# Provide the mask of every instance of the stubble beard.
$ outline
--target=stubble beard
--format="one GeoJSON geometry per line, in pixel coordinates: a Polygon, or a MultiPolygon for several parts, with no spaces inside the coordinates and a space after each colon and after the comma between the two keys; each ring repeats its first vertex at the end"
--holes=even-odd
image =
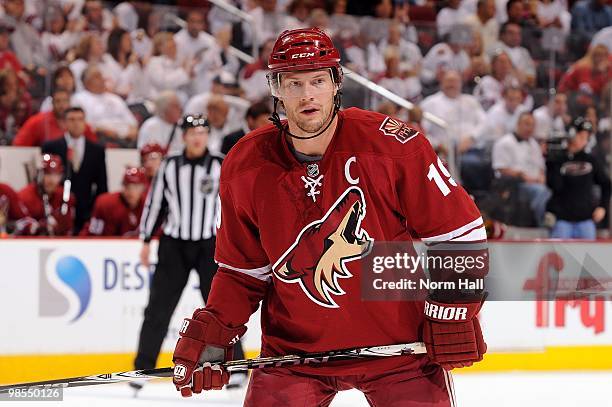
{"type": "Polygon", "coordinates": [[[321,115],[319,119],[315,120],[303,120],[299,119],[299,115],[296,113],[287,114],[291,121],[301,130],[308,133],[316,133],[322,130],[327,123],[330,119],[330,115],[333,105],[333,104],[325,110],[321,110],[321,115]]]}

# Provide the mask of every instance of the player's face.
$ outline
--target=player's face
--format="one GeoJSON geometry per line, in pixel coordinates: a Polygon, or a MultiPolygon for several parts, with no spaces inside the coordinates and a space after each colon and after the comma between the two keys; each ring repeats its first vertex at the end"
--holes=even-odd
{"type": "Polygon", "coordinates": [[[162,155],[158,153],[152,153],[147,155],[143,162],[143,165],[145,169],[146,174],[148,178],[153,178],[155,175],[162,161],[162,155]]]}
{"type": "Polygon", "coordinates": [[[49,194],[54,192],[58,187],[59,186],[62,179],[62,174],[50,173],[43,175],[43,188],[45,192],[49,194]]]}
{"type": "Polygon", "coordinates": [[[145,184],[140,184],[130,183],[123,186],[123,195],[129,206],[133,208],[137,206],[141,199],[145,189],[145,184]]]}
{"type": "Polygon", "coordinates": [[[201,157],[205,153],[207,145],[208,139],[208,128],[201,126],[193,128],[187,129],[183,136],[184,140],[185,148],[188,157],[201,157]]]}
{"type": "Polygon", "coordinates": [[[326,125],[331,116],[334,96],[337,91],[329,69],[321,70],[281,74],[279,90],[280,99],[284,105],[287,117],[290,123],[307,133],[317,133],[326,125]]]}

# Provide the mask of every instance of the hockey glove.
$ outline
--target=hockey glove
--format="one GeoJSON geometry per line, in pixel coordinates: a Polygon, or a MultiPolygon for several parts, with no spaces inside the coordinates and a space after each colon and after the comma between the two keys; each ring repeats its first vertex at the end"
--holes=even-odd
{"type": "Polygon", "coordinates": [[[425,343],[428,355],[432,361],[439,364],[446,370],[470,366],[475,362],[481,361],[487,348],[477,316],[483,302],[455,304],[436,302],[428,299],[425,303],[425,317],[423,332],[423,339],[425,343]]]}
{"type": "Polygon", "coordinates": [[[197,309],[191,319],[185,319],[179,333],[179,338],[173,355],[174,369],[173,382],[183,397],[189,397],[194,393],[199,393],[203,390],[220,389],[229,382],[229,373],[219,364],[233,358],[233,346],[246,331],[246,327],[232,328],[226,326],[222,323],[211,313],[203,309],[197,309]]]}

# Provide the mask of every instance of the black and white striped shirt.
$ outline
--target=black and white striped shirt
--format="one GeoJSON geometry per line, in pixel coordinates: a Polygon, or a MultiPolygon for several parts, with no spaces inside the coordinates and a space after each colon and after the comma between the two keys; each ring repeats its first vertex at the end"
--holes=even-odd
{"type": "Polygon", "coordinates": [[[193,160],[188,159],[184,154],[167,157],[162,163],[153,181],[147,197],[140,224],[140,238],[146,242],[150,241],[153,233],[163,216],[167,213],[163,230],[164,235],[177,239],[193,241],[208,239],[216,235],[216,216],[220,209],[218,197],[219,180],[222,158],[207,152],[203,157],[193,160]]]}

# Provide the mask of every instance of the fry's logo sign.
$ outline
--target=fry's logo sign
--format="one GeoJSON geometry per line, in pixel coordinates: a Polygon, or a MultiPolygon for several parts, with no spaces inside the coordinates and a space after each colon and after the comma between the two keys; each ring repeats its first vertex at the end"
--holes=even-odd
{"type": "Polygon", "coordinates": [[[557,252],[550,252],[543,256],[539,263],[535,278],[526,280],[523,289],[535,292],[536,300],[536,326],[540,328],[552,326],[557,327],[566,327],[566,318],[569,308],[578,309],[581,323],[585,328],[592,328],[595,334],[601,334],[605,329],[605,311],[604,306],[609,296],[605,295],[612,284],[612,280],[592,277],[583,265],[579,278],[562,278],[561,274],[564,268],[564,260],[557,252]],[[551,307],[553,312],[551,316],[551,307]]]}

